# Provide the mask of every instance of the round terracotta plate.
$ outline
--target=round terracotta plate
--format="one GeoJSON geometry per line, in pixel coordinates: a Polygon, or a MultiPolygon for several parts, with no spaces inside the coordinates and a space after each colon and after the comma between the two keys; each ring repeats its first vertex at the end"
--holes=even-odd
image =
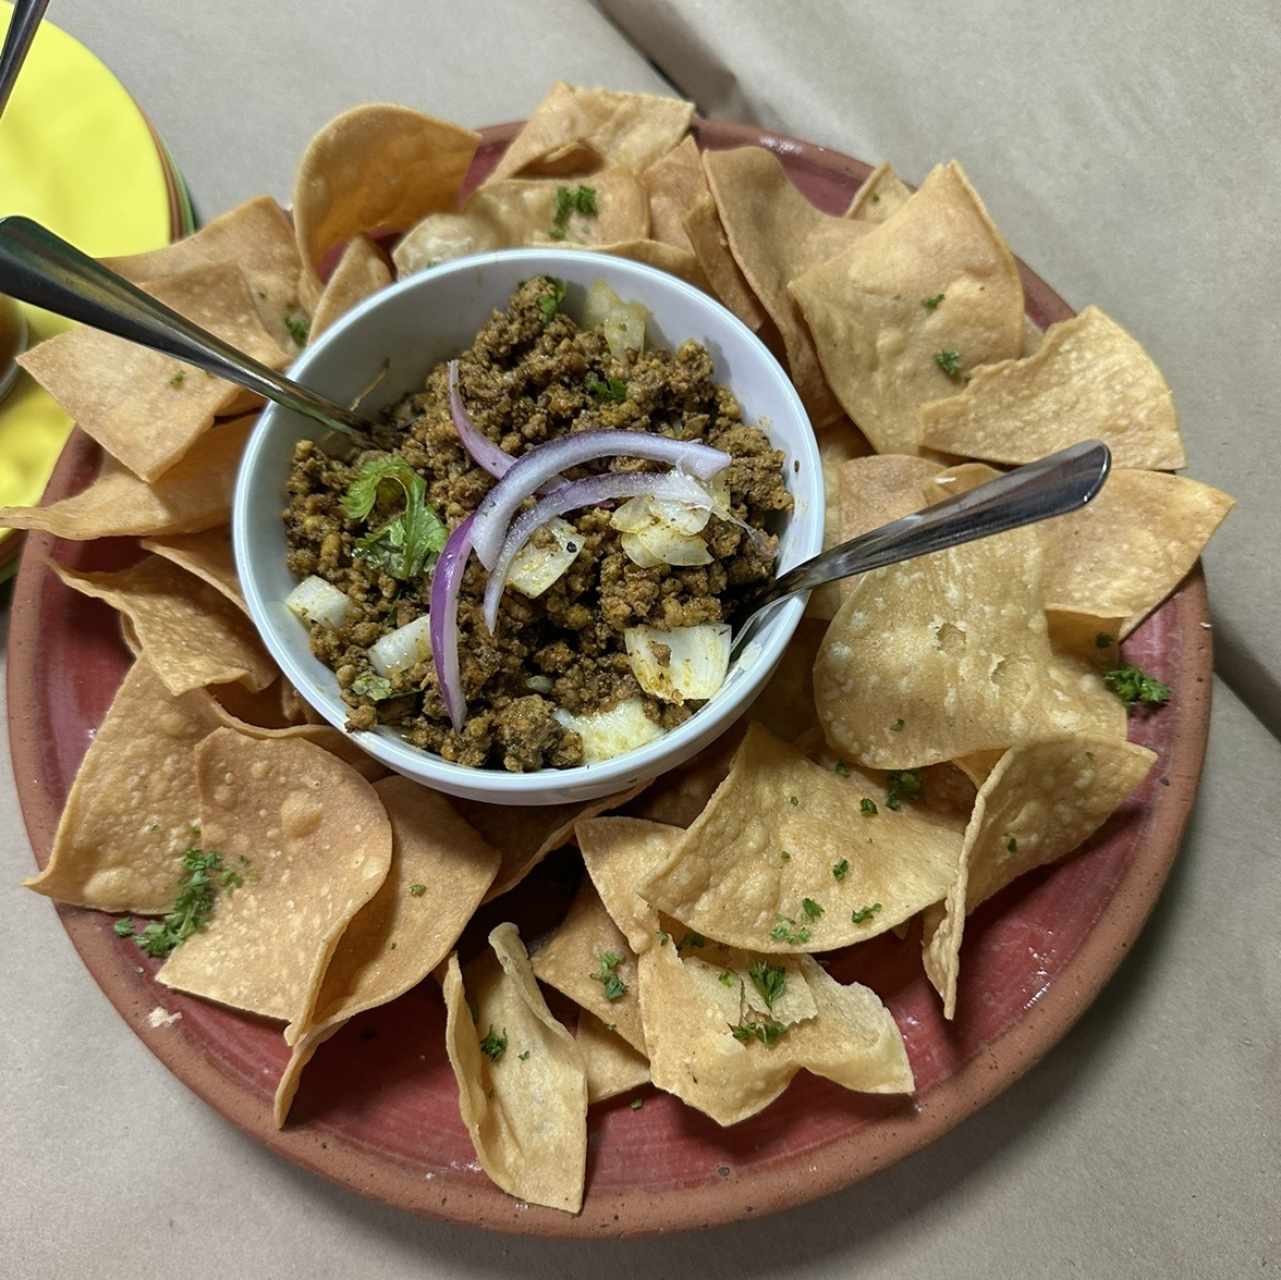
{"type": "MultiPolygon", "coordinates": [[[[432,982],[356,1020],[321,1050],[305,1075],[288,1129],[277,1133],[270,1122],[273,1087],[287,1056],[278,1028],[154,985],[154,965],[113,935],[110,917],[63,907],[58,912],[85,964],[130,1025],[179,1078],[247,1133],[294,1161],[360,1192],[412,1211],[508,1231],[588,1237],[701,1227],[766,1213],[819,1197],[875,1172],[935,1139],[1005,1089],[1061,1038],[1106,982],[1142,926],[1175,857],[1198,782],[1207,730],[1211,657],[1204,582],[1198,570],[1127,642],[1126,653],[1173,687],[1169,706],[1132,721],[1131,736],[1157,750],[1161,759],[1142,789],[1088,846],[1066,863],[1025,877],[982,908],[967,925],[958,1019],[948,1026],[921,970],[918,944],[888,935],[835,958],[832,971],[844,982],[858,977],[883,995],[902,1029],[919,1089],[909,1100],[859,1096],[803,1073],[765,1113],[728,1131],[650,1088],[639,1111],[622,1099],[591,1109],[587,1200],[579,1217],[519,1204],[496,1189],[479,1169],[456,1108],[456,1091],[443,1046],[443,1007],[432,982]],[[144,1015],[157,1004],[184,1015],[175,1026],[151,1030],[144,1015]]],[[[132,541],[68,544],[37,533],[30,540],[16,588],[8,676],[14,771],[36,861],[43,865],[69,785],[128,665],[114,615],[106,606],[68,591],[42,564],[49,555],[78,568],[109,568],[137,558],[132,541]]],[[[698,136],[705,147],[763,144],[777,152],[797,186],[826,211],[841,212],[869,167],[832,151],[738,126],[703,122],[698,136]]],[[[77,432],[52,478],[47,500],[76,492],[96,473],[98,450],[77,432]]],[[[1045,284],[1024,270],[1029,314],[1043,325],[1071,312],[1045,284]]],[[[485,173],[515,129],[488,129],[472,178],[485,173]]],[[[562,900],[554,859],[526,897],[562,900]]]]}

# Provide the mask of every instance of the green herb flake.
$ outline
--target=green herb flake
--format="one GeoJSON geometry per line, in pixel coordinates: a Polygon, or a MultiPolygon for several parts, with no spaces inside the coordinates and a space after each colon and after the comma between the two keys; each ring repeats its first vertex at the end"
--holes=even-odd
{"type": "Polygon", "coordinates": [[[1018,843],[1016,838],[1012,835],[1006,833],[1005,840],[1005,845],[1007,853],[1012,855],[1016,853],[1018,849],[1018,843]]]}
{"type": "Polygon", "coordinates": [[[113,930],[118,937],[124,938],[133,936],[134,930],[134,923],[131,917],[127,916],[115,921],[113,925],[113,930]]]}
{"type": "Polygon", "coordinates": [[[611,1002],[622,998],[627,993],[627,986],[618,976],[616,971],[624,958],[621,954],[611,951],[604,951],[598,958],[599,966],[597,971],[589,976],[602,984],[605,998],[611,1002]]]}
{"type": "Polygon", "coordinates": [[[506,1051],[508,1044],[508,1038],[505,1028],[501,1035],[497,1034],[491,1025],[487,1034],[480,1042],[479,1047],[481,1051],[493,1063],[497,1063],[506,1051]]]}
{"type": "Polygon", "coordinates": [[[875,801],[868,797],[863,797],[860,801],[860,811],[863,816],[875,816],[879,811],[878,807],[875,801]]]}
{"type": "Polygon", "coordinates": [[[944,350],[934,354],[934,362],[943,373],[955,381],[961,380],[962,376],[960,367],[961,357],[956,350],[944,350]]]}
{"type": "Polygon", "coordinates": [[[791,855],[789,851],[784,850],[781,854],[781,858],[782,862],[786,863],[791,861],[791,855]]]}
{"type": "Polygon", "coordinates": [[[888,782],[887,807],[895,811],[901,810],[902,799],[917,799],[921,794],[924,787],[919,770],[902,770],[900,771],[890,771],[887,776],[888,782]]]}
{"type": "Polygon", "coordinates": [[[598,212],[596,190],[592,187],[580,185],[576,187],[558,187],[555,194],[555,210],[552,227],[549,233],[553,239],[560,240],[566,238],[569,219],[575,213],[588,217],[595,217],[598,212]]]}
{"type": "Polygon", "coordinates": [[[664,930],[660,929],[656,931],[656,937],[660,945],[666,945],[670,940],[670,934],[664,930]]]}
{"type": "Polygon", "coordinates": [[[798,926],[794,920],[783,916],[770,931],[771,939],[791,945],[802,945],[808,942],[810,938],[810,930],[803,925],[798,926]]]}
{"type": "Polygon", "coordinates": [[[1171,695],[1171,689],[1161,681],[1149,675],[1136,666],[1127,664],[1104,673],[1103,679],[1108,688],[1131,709],[1138,705],[1160,705],[1168,701],[1171,695]]]}
{"type": "Polygon", "coordinates": [[[795,795],[791,795],[789,798],[789,804],[793,807],[799,807],[800,803],[799,797],[795,795]]]}
{"type": "Polygon", "coordinates": [[[350,686],[352,693],[375,702],[385,700],[393,695],[393,685],[390,679],[371,672],[365,672],[355,678],[350,686]]]}
{"type": "Polygon", "coordinates": [[[169,380],[169,385],[174,388],[178,388],[182,386],[186,378],[186,374],[185,370],[178,370],[173,374],[169,380]]]}
{"type": "Polygon", "coordinates": [[[530,1056],[531,1052],[530,1050],[525,1050],[518,1055],[518,1059],[523,1062],[528,1060],[530,1056]]]}
{"type": "Polygon", "coordinates": [[[945,296],[942,292],[922,300],[922,306],[928,311],[934,311],[944,300],[945,296]]]}
{"type": "Polygon", "coordinates": [[[848,765],[844,762],[839,760],[834,764],[834,772],[841,777],[848,777],[850,772],[848,765]]]}
{"type": "Polygon", "coordinates": [[[902,717],[894,721],[890,726],[890,732],[901,732],[905,727],[905,721],[902,717]]]}
{"type": "Polygon", "coordinates": [[[732,972],[728,970],[723,970],[718,976],[718,981],[723,985],[727,987],[732,987],[734,980],[734,976],[732,972]]]}
{"type": "Polygon", "coordinates": [[[851,913],[851,921],[855,924],[861,924],[869,920],[882,910],[882,905],[878,902],[873,904],[856,909],[851,913]]]}
{"type": "Polygon", "coordinates": [[[838,881],[842,880],[847,876],[849,869],[849,860],[844,858],[833,865],[832,870],[833,877],[838,881]]]}
{"type": "Polygon", "coordinates": [[[786,983],[786,972],[782,967],[769,964],[767,960],[760,960],[751,964],[748,969],[748,975],[753,985],[764,1001],[768,1009],[772,1010],[776,1000],[782,996],[786,983]]]}
{"type": "Polygon", "coordinates": [[[763,1017],[755,1011],[750,1011],[738,1024],[729,1027],[735,1039],[743,1043],[757,1041],[771,1048],[786,1031],[786,1026],[769,1017],[763,1017]]]}
{"type": "Polygon", "coordinates": [[[305,345],[309,336],[309,321],[300,313],[296,311],[286,311],[283,316],[283,322],[286,329],[296,344],[301,347],[305,345]]]}
{"type": "Polygon", "coordinates": [[[804,913],[809,920],[815,921],[822,917],[824,913],[823,907],[814,900],[807,897],[802,900],[802,908],[804,913]]]}
{"type": "Polygon", "coordinates": [[[426,885],[421,883],[414,883],[409,886],[409,892],[412,896],[419,897],[423,896],[426,892],[426,885]]]}
{"type": "Polygon", "coordinates": [[[566,295],[566,285],[564,281],[554,277],[545,277],[550,289],[539,299],[539,306],[543,316],[545,324],[550,322],[557,313],[566,295]]]}
{"type": "Polygon", "coordinates": [[[404,508],[399,514],[358,540],[352,554],[395,578],[406,580],[420,577],[429,560],[434,561],[444,546],[449,532],[427,500],[425,480],[401,457],[384,456],[365,462],[343,497],[341,507],[344,514],[352,520],[367,520],[374,510],[384,485],[393,483],[399,486],[404,496],[404,508]]]}
{"type": "Polygon", "coordinates": [[[592,376],[587,379],[586,384],[588,391],[599,399],[621,403],[627,400],[627,385],[624,380],[612,377],[605,380],[592,376]]]}
{"type": "Polygon", "coordinates": [[[644,1099],[640,1098],[634,1098],[629,1104],[630,1109],[634,1111],[638,1111],[644,1107],[644,1099]]]}
{"type": "Polygon", "coordinates": [[[688,931],[682,939],[677,944],[678,951],[688,948],[698,949],[707,946],[707,940],[705,936],[695,931],[688,931]]]}
{"type": "Polygon", "coordinates": [[[206,926],[214,911],[219,883],[229,888],[243,881],[233,870],[234,882],[228,882],[220,853],[192,847],[182,854],[182,870],[173,910],[161,920],[149,922],[141,933],[131,935],[141,950],[154,958],[164,958],[193,934],[206,926]]]}

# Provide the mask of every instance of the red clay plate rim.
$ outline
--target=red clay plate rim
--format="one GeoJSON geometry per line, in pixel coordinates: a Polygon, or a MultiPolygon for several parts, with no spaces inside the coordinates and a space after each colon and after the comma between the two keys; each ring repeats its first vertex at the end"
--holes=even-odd
{"type": "MultiPolygon", "coordinates": [[[[713,1226],[794,1207],[848,1186],[933,1142],[1015,1082],[1067,1033],[1110,978],[1145,923],[1173,864],[1194,801],[1208,735],[1212,658],[1205,579],[1198,565],[1165,605],[1183,641],[1178,669],[1168,674],[1180,703],[1180,730],[1161,764],[1170,785],[1156,789],[1152,823],[1102,915],[1048,989],[1010,1026],[949,1077],[916,1097],[913,1111],[868,1122],[844,1138],[772,1165],[705,1180],[689,1180],[645,1193],[594,1191],[577,1217],[519,1204],[493,1186],[465,1187],[447,1209],[429,1183],[407,1179],[402,1167],[336,1135],[304,1128],[275,1131],[259,1100],[223,1074],[191,1044],[146,1024],[144,1000],[126,979],[127,960],[94,913],[58,906],[59,918],[88,969],[125,1021],[173,1074],[245,1133],[295,1163],[360,1193],[421,1215],[523,1234],[584,1238],[637,1235],[713,1226]]],[[[45,860],[61,810],[39,773],[39,710],[33,674],[39,649],[38,610],[44,563],[58,542],[51,535],[32,533],[28,539],[14,593],[7,682],[13,770],[20,804],[33,849],[45,860]]],[[[858,181],[870,167],[837,152],[747,126],[699,121],[700,140],[717,146],[759,144],[858,181]]],[[[96,445],[76,431],[53,474],[45,501],[60,496],[96,445]]],[[[1059,296],[1020,263],[1030,309],[1052,320],[1072,314],[1059,296]]],[[[484,130],[486,143],[506,141],[517,126],[503,125],[484,130]]]]}

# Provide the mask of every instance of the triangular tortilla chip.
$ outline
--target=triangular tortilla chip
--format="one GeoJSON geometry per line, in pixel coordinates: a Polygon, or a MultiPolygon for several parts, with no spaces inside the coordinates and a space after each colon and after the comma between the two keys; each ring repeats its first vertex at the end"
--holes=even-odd
{"type": "Polygon", "coordinates": [[[649,1060],[592,1014],[581,1010],[575,1032],[575,1040],[583,1059],[586,1075],[589,1105],[617,1096],[650,1082],[649,1060]]]}
{"type": "Polygon", "coordinates": [[[224,523],[229,515],[233,490],[244,445],[258,418],[254,414],[219,424],[203,435],[179,462],[151,485],[141,480],[109,454],[104,454],[99,476],[81,492],[45,507],[0,508],[0,526],[41,530],[69,540],[89,540],[100,537],[160,535],[195,532],[224,523]]]}
{"type": "Polygon", "coordinates": [[[639,956],[655,944],[659,923],[658,912],[638,892],[640,886],[669,860],[681,833],[678,829],[661,823],[631,817],[587,818],[576,825],[576,834],[587,871],[608,914],[625,936],[632,951],[639,956]]]}
{"type": "Polygon", "coordinates": [[[693,136],[687,136],[682,142],[653,163],[639,175],[648,196],[650,213],[650,234],[654,239],[693,252],[693,247],[684,227],[685,214],[700,200],[710,198],[698,145],[693,136]]]}
{"type": "Polygon", "coordinates": [[[918,453],[919,405],[955,390],[957,379],[978,365],[1021,354],[1024,295],[1012,254],[956,162],[936,168],[899,211],[846,249],[790,281],[790,292],[809,327],[826,378],[841,405],[881,453],[918,453]]]}
{"type": "Polygon", "coordinates": [[[691,250],[682,248],[654,239],[636,239],[613,243],[581,246],[588,250],[639,262],[680,278],[709,294],[714,292],[697,258],[691,250]]]}
{"type": "Polygon", "coordinates": [[[195,749],[203,848],[220,852],[227,867],[244,867],[242,886],[220,896],[212,920],[173,951],[156,977],[167,986],[294,1025],[308,1021],[333,951],[351,920],[376,892],[388,873],[392,851],[391,825],[373,787],[329,752],[302,740],[251,738],[230,729],[217,729],[195,749]]]}
{"type": "Polygon", "coordinates": [[[793,186],[777,156],[761,147],[745,147],[727,151],[707,152],[704,156],[705,169],[734,258],[783,339],[791,376],[816,428],[834,420],[840,412],[823,376],[811,337],[787,286],[789,281],[818,264],[824,263],[870,233],[865,224],[824,214],[793,186]]]}
{"type": "Polygon", "coordinates": [[[913,192],[899,179],[890,162],[883,162],[872,171],[857,191],[845,213],[846,218],[874,223],[883,223],[907,202],[913,192]]]}
{"type": "Polygon", "coordinates": [[[199,532],[144,539],[140,546],[170,561],[213,586],[243,611],[247,612],[236,569],[232,547],[230,527],[224,526],[199,532]]]}
{"type": "Polygon", "coordinates": [[[920,444],[953,454],[1008,464],[1027,463],[1083,440],[1099,438],[1111,448],[1114,466],[1173,470],[1187,464],[1171,391],[1156,365],[1134,338],[1096,307],[1090,306],[1071,319],[1051,326],[1035,355],[977,368],[962,393],[922,405],[920,412],[920,444]]]}
{"type": "Polygon", "coordinates": [[[707,195],[693,204],[685,214],[682,223],[685,234],[716,297],[752,330],[759,330],[766,321],[765,313],[733,256],[709,187],[707,195]]]}
{"type": "Polygon", "coordinates": [[[491,949],[467,966],[466,988],[456,955],[451,955],[444,981],[447,1052],[458,1084],[460,1112],[481,1166],[500,1188],[519,1199],[574,1213],[581,1209],[586,1163],[587,1080],[582,1056],[572,1036],[548,1011],[514,924],[502,924],[489,935],[491,949]],[[482,1040],[494,1045],[496,1051],[483,1052],[482,1040]]]}
{"type": "MultiPolygon", "coordinates": [[[[240,388],[155,351],[82,325],[57,335],[26,352],[19,362],[99,444],[142,480],[155,481],[176,465],[213,423],[215,416],[231,411],[241,397],[240,388]]],[[[244,275],[234,263],[198,268],[148,285],[146,292],[246,354],[273,368],[283,368],[288,358],[264,327],[252,303],[244,275]]]]}
{"type": "Polygon", "coordinates": [[[1006,752],[980,788],[941,921],[925,938],[924,962],[928,976],[944,999],[946,1018],[954,1016],[960,951],[966,915],[1023,873],[1059,859],[1082,844],[1142,782],[1156,758],[1155,752],[1139,745],[1116,740],[1080,736],[1032,744],[1006,752]]]}
{"type": "Polygon", "coordinates": [[[327,328],[348,311],[392,282],[393,274],[382,252],[364,235],[357,235],[349,241],[324,287],[313,312],[307,342],[314,342],[327,328]]]}

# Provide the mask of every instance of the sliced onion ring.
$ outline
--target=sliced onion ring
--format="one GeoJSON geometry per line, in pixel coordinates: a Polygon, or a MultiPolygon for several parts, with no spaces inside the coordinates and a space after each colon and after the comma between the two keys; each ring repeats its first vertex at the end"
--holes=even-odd
{"type": "Polygon", "coordinates": [[[677,441],[651,433],[602,430],[576,433],[550,441],[522,456],[482,501],[474,514],[473,546],[484,567],[493,571],[517,506],[546,481],[568,469],[603,457],[626,456],[668,463],[702,480],[708,480],[729,465],[730,454],[699,443],[677,441]]]}
{"type": "Polygon", "coordinates": [[[458,359],[448,362],[448,389],[451,418],[455,429],[465,450],[476,464],[491,475],[498,478],[503,477],[516,462],[515,458],[507,454],[474,426],[466,410],[461,393],[458,359]]]}
{"type": "Polygon", "coordinates": [[[455,732],[461,730],[467,716],[459,666],[457,613],[460,589],[468,557],[472,548],[473,514],[461,522],[449,536],[435,566],[431,587],[430,606],[432,652],[439,688],[455,732]]]}
{"type": "MultiPolygon", "coordinates": [[[[702,485],[682,471],[663,473],[609,473],[573,482],[541,499],[536,505],[513,522],[489,575],[484,598],[484,617],[491,635],[495,631],[501,599],[512,561],[536,531],[551,519],[571,510],[596,505],[606,501],[646,494],[660,499],[687,503],[696,506],[710,505],[712,499],[702,485]]],[[[434,590],[433,586],[433,618],[435,614],[434,590]]]]}

